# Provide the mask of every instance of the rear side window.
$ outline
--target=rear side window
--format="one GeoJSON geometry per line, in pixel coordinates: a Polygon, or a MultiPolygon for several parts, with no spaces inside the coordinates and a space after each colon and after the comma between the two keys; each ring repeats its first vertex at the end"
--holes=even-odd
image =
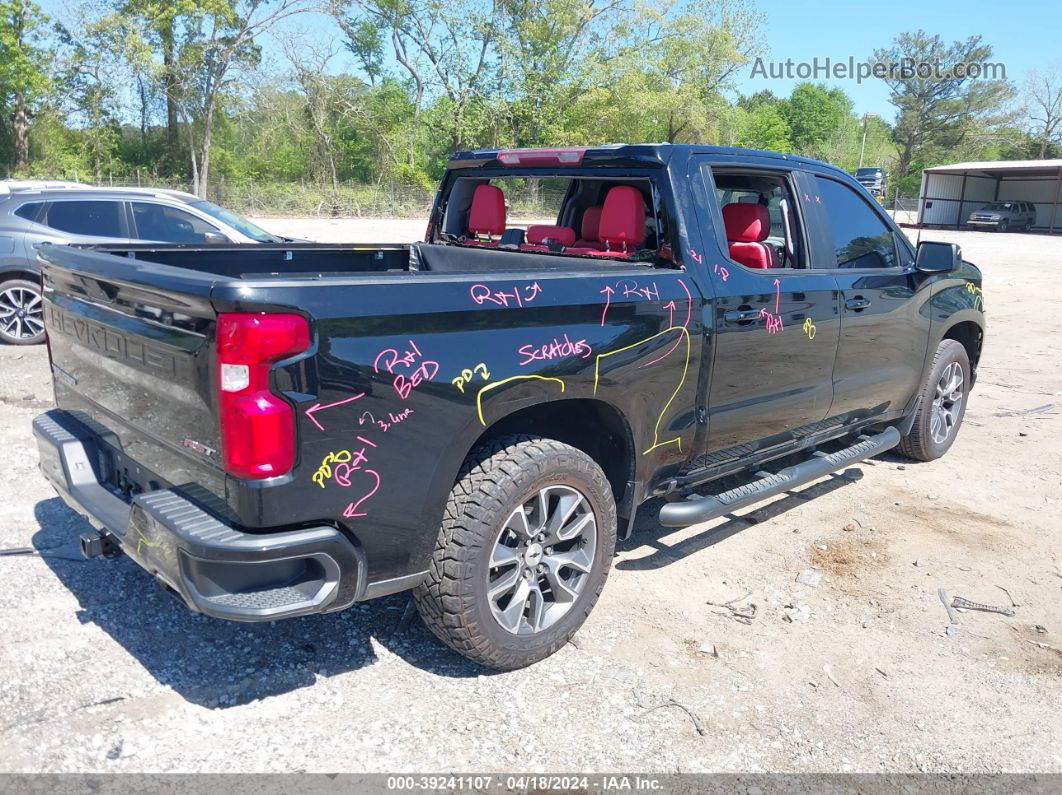
{"type": "Polygon", "coordinates": [[[48,227],[73,234],[102,237],[123,237],[120,220],[121,202],[117,201],[56,201],[50,205],[46,217],[42,222],[48,227]]]}
{"type": "Polygon", "coordinates": [[[206,234],[218,231],[215,227],[187,212],[165,205],[148,202],[131,202],[136,228],[136,237],[141,240],[180,243],[201,243],[206,241],[206,234]]]}
{"type": "Polygon", "coordinates": [[[14,213],[17,216],[27,220],[33,221],[36,217],[42,205],[42,202],[32,202],[23,205],[16,209],[14,213]]]}
{"type": "Polygon", "coordinates": [[[826,214],[834,249],[836,267],[850,269],[883,268],[893,267],[897,263],[895,245],[892,231],[857,192],[840,182],[816,176],[820,197],[826,214]]]}

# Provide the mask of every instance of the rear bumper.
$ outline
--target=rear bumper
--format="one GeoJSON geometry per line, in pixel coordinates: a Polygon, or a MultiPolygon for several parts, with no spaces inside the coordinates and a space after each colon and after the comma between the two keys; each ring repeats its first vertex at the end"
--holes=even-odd
{"type": "Polygon", "coordinates": [[[366,596],[366,563],[363,552],[336,528],[324,526],[271,533],[245,533],[222,522],[172,488],[140,493],[128,503],[101,481],[106,465],[104,447],[93,430],[66,412],[54,409],[35,418],[32,425],[40,453],[40,469],[67,504],[86,518],[139,565],[153,575],[190,608],[215,617],[240,621],[264,621],[339,610],[366,596]]]}

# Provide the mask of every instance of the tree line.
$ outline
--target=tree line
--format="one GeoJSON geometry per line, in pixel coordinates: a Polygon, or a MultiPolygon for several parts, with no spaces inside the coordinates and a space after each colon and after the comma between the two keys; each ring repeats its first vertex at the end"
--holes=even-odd
{"type": "MultiPolygon", "coordinates": [[[[887,77],[895,121],[885,120],[886,109],[859,118],[843,89],[810,82],[798,84],[787,97],[767,90],[735,97],[734,78],[765,50],[761,14],[749,4],[725,0],[478,0],[89,0],[61,19],[49,19],[32,0],[0,0],[0,175],[188,185],[203,197],[220,182],[309,183],[336,191],[342,183],[393,183],[431,188],[450,153],[457,149],[658,141],[744,146],[808,155],[854,170],[859,161],[889,168],[899,189],[914,192],[921,168],[950,160],[1058,157],[1062,146],[1062,79],[1058,69],[1032,73],[1022,81],[887,77]],[[316,26],[316,35],[301,34],[302,22],[316,26]]],[[[953,66],[991,60],[993,48],[979,37],[952,42],[918,30],[902,34],[870,57],[890,63],[905,58],[953,66]]]]}

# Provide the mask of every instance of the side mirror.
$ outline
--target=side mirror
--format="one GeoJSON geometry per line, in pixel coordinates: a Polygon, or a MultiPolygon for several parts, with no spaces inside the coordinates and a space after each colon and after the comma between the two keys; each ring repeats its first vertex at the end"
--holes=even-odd
{"type": "Polygon", "coordinates": [[[916,252],[915,266],[917,270],[927,273],[943,273],[957,270],[961,267],[962,261],[961,249],[959,244],[929,241],[923,241],[918,244],[916,252]]]}
{"type": "Polygon", "coordinates": [[[208,244],[227,244],[231,242],[224,234],[214,231],[203,232],[203,243],[208,244]]]}

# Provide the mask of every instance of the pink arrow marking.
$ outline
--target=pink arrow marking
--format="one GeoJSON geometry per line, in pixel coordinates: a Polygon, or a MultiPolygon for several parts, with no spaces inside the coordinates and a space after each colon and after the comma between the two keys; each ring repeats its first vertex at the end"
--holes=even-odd
{"type": "Polygon", "coordinates": [[[349,403],[364,397],[364,393],[360,393],[352,397],[343,400],[328,404],[323,404],[317,403],[305,410],[306,416],[317,426],[319,430],[325,430],[323,425],[313,416],[315,412],[326,409],[349,403]]]}
{"type": "Polygon", "coordinates": [[[669,328],[674,326],[674,314],[676,307],[674,300],[672,300],[667,303],[663,305],[663,308],[669,308],[669,328]]]}
{"type": "Polygon", "coordinates": [[[610,304],[611,296],[614,292],[613,288],[607,285],[600,292],[606,294],[606,303],[603,310],[600,324],[603,328],[605,324],[605,320],[610,304]]]}

